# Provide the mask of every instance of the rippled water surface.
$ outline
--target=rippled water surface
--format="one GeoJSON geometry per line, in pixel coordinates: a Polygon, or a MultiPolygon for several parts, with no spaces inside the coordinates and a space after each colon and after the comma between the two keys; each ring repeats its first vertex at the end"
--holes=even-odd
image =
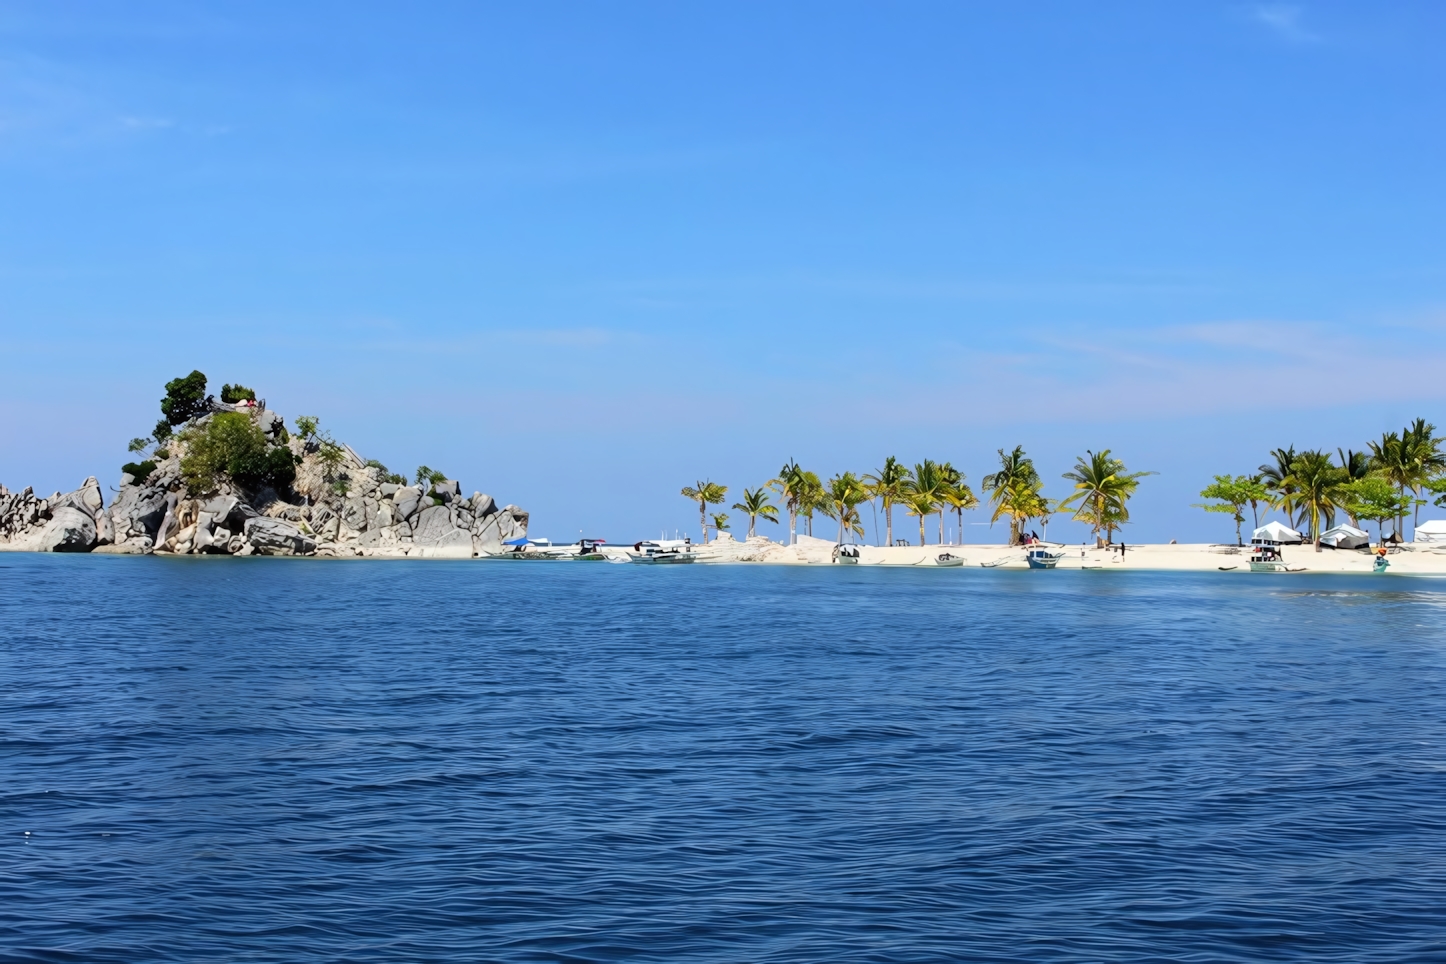
{"type": "Polygon", "coordinates": [[[849,568],[677,567],[10,556],[0,556],[0,959],[70,961],[1166,961],[1404,961],[1446,958],[1446,583],[1385,578],[849,568]]]}

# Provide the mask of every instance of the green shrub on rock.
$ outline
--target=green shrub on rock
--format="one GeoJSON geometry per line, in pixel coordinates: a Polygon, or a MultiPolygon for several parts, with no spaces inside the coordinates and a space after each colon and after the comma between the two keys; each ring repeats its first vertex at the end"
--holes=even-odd
{"type": "Polygon", "coordinates": [[[197,495],[212,491],[226,478],[246,489],[254,490],[267,486],[280,490],[289,486],[295,479],[297,461],[288,448],[269,446],[263,431],[244,413],[219,413],[203,426],[187,433],[188,450],[181,462],[181,472],[191,493],[197,495]]]}
{"type": "Polygon", "coordinates": [[[256,396],[254,390],[239,384],[233,385],[227,382],[221,389],[221,401],[228,404],[234,404],[245,400],[256,401],[256,396]]]}
{"type": "Polygon", "coordinates": [[[126,463],[121,467],[122,473],[127,474],[133,477],[135,484],[142,485],[156,469],[156,463],[151,460],[145,460],[139,463],[126,463]]]}

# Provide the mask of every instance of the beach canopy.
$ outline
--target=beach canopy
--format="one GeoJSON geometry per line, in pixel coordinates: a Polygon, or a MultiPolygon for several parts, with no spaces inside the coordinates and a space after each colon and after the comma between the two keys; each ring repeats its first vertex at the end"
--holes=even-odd
{"type": "Polygon", "coordinates": [[[1300,533],[1277,521],[1272,521],[1254,530],[1252,537],[1252,543],[1273,545],[1286,544],[1299,544],[1303,542],[1303,537],[1300,533]]]}
{"type": "Polygon", "coordinates": [[[1369,545],[1370,538],[1366,532],[1348,524],[1339,524],[1325,531],[1321,536],[1321,544],[1339,549],[1352,549],[1369,545]]]}
{"type": "Polygon", "coordinates": [[[1446,543],[1446,520],[1437,519],[1420,523],[1415,528],[1414,541],[1418,543],[1446,543]]]}

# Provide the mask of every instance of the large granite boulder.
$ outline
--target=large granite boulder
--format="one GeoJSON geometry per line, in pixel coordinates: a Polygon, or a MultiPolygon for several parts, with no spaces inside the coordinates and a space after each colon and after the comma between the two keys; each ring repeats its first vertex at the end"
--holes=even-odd
{"type": "Polygon", "coordinates": [[[470,556],[473,546],[471,533],[454,525],[452,511],[446,506],[433,506],[419,512],[413,526],[413,543],[420,546],[439,548],[466,548],[470,556]]]}
{"type": "Polygon", "coordinates": [[[56,510],[42,531],[36,546],[38,551],[61,552],[88,552],[96,546],[97,532],[93,515],[67,504],[56,510]]]}
{"type": "Polygon", "coordinates": [[[246,542],[256,553],[272,555],[308,555],[316,550],[316,542],[292,524],[282,520],[263,517],[247,519],[244,528],[246,542]]]}
{"type": "Polygon", "coordinates": [[[395,519],[410,521],[420,507],[421,495],[419,488],[411,486],[404,486],[397,490],[393,497],[395,519]]]}
{"type": "Polygon", "coordinates": [[[478,518],[473,527],[474,545],[479,553],[495,553],[501,551],[504,542],[526,537],[529,514],[514,505],[509,505],[500,510],[478,518]]]}

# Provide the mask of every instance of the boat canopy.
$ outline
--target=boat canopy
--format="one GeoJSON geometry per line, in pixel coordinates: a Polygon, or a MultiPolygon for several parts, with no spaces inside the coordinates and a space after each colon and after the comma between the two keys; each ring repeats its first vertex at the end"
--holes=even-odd
{"type": "Polygon", "coordinates": [[[503,542],[503,545],[512,546],[525,546],[529,544],[529,540],[525,537],[503,542]]]}
{"type": "Polygon", "coordinates": [[[1414,536],[1414,541],[1418,543],[1446,543],[1446,520],[1437,519],[1420,523],[1415,527],[1414,536]]]}
{"type": "Polygon", "coordinates": [[[1347,524],[1339,524],[1325,531],[1321,536],[1321,544],[1339,549],[1353,549],[1368,545],[1370,540],[1369,536],[1365,531],[1347,524]]]}
{"type": "Polygon", "coordinates": [[[1254,530],[1252,537],[1252,544],[1264,545],[1299,544],[1303,542],[1303,536],[1297,531],[1278,521],[1272,521],[1254,530]]]}

